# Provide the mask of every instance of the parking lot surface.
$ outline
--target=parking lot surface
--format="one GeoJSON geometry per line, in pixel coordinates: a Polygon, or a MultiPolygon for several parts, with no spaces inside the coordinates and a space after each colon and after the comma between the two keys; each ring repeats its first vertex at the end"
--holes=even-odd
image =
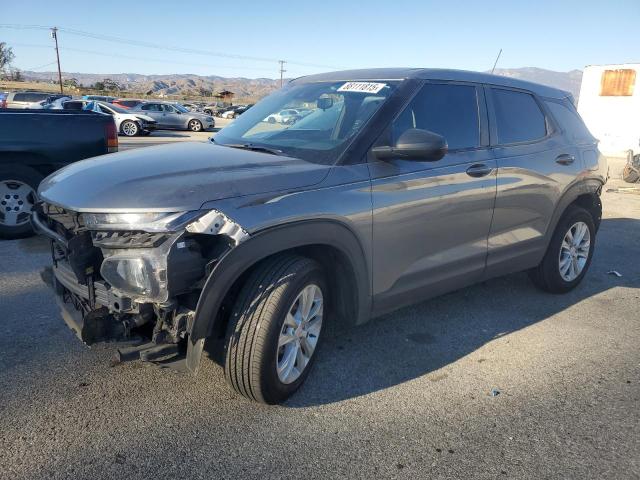
{"type": "Polygon", "coordinates": [[[232,120],[217,118],[215,120],[216,127],[214,129],[197,132],[174,130],[161,130],[155,131],[147,136],[141,136],[131,137],[119,136],[119,151],[121,151],[148,146],[162,145],[162,144],[187,141],[206,141],[222,128],[232,122],[232,120]]]}
{"type": "MultiPolygon", "coordinates": [[[[112,365],[113,346],[83,347],[59,317],[52,295],[40,279],[39,272],[49,261],[49,246],[39,238],[0,242],[0,479],[246,478],[640,478],[640,195],[624,190],[604,192],[605,212],[591,269],[582,284],[569,294],[557,296],[536,291],[524,273],[493,280],[407,308],[355,329],[332,325],[308,382],[285,406],[269,407],[248,402],[227,388],[221,368],[207,357],[197,378],[138,363],[112,365]]],[[[629,186],[614,178],[606,189],[629,186]]]]}

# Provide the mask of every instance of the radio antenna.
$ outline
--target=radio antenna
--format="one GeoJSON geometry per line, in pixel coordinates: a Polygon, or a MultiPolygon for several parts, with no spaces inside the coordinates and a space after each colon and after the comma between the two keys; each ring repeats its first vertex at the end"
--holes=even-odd
{"type": "Polygon", "coordinates": [[[497,64],[502,52],[502,47],[499,51],[499,52],[494,63],[493,67],[491,71],[491,74],[493,74],[497,64]]]}

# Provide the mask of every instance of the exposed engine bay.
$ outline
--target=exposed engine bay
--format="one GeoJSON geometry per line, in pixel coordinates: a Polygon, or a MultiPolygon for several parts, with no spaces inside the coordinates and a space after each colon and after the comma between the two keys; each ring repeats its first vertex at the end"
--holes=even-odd
{"type": "Polygon", "coordinates": [[[127,342],[128,346],[118,349],[118,359],[122,361],[136,359],[173,364],[179,363],[185,354],[186,342],[193,323],[196,306],[205,282],[214,266],[224,254],[249,236],[245,231],[222,213],[214,210],[172,213],[90,214],[73,212],[51,204],[39,203],[32,214],[32,223],[38,232],[50,238],[52,263],[50,279],[65,321],[86,345],[108,341],[127,342]]]}

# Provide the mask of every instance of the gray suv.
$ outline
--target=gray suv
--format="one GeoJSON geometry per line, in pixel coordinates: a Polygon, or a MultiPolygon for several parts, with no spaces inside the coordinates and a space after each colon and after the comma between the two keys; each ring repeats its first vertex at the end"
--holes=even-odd
{"type": "Polygon", "coordinates": [[[607,178],[606,166],[594,140],[579,117],[568,92],[509,78],[462,71],[423,69],[379,69],[336,72],[299,78],[260,102],[206,143],[187,143],[127,151],[75,163],[45,179],[38,190],[41,201],[32,217],[35,228],[52,239],[54,289],[65,319],[84,342],[138,338],[140,344],[118,349],[119,358],[152,361],[196,373],[206,339],[218,351],[228,382],[237,392],[257,402],[278,403],[289,397],[306,379],[329,321],[359,325],[388,311],[496,276],[527,269],[535,286],[552,293],[564,293],[579,285],[590,266],[601,216],[600,192],[607,178]],[[304,108],[312,112],[290,125],[266,120],[276,111],[304,108]]]}

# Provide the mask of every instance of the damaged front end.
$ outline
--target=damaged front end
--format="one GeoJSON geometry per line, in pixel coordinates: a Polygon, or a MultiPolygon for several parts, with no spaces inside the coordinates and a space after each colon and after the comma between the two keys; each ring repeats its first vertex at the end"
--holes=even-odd
{"type": "Polygon", "coordinates": [[[219,260],[231,249],[249,237],[247,232],[222,213],[214,210],[162,213],[78,213],[44,202],[37,205],[32,215],[32,222],[37,232],[51,238],[52,263],[50,279],[65,321],[87,345],[108,341],[129,341],[131,346],[117,350],[119,360],[138,359],[175,364],[182,361],[193,322],[195,309],[205,281],[219,260]]]}

